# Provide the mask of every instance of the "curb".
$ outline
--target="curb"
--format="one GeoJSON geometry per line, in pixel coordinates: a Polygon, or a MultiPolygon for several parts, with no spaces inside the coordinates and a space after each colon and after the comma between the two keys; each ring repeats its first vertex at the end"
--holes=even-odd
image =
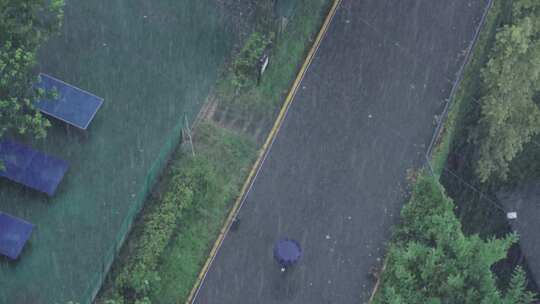
{"type": "Polygon", "coordinates": [[[254,181],[257,176],[280,129],[292,102],[305,75],[333,19],[342,0],[334,0],[333,4],[323,23],[309,52],[283,104],[271,130],[268,135],[260,151],[257,159],[241,189],[240,193],[231,210],[220,232],[198,277],[187,299],[186,304],[191,304],[195,300],[207,274],[230,228],[232,221],[236,216],[243,204],[247,195],[250,191],[254,181]]]}

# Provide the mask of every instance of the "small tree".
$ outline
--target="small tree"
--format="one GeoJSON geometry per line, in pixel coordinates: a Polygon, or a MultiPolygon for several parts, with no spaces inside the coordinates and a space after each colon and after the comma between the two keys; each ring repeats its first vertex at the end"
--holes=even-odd
{"type": "Polygon", "coordinates": [[[34,99],[45,93],[32,88],[37,79],[34,70],[36,62],[36,54],[41,44],[53,33],[59,29],[63,15],[63,0],[0,0],[0,138],[6,133],[12,131],[21,135],[28,134],[38,138],[44,137],[50,124],[33,106],[34,99]]]}
{"type": "Polygon", "coordinates": [[[472,134],[472,139],[477,147],[477,159],[476,170],[480,180],[484,182],[493,177],[505,180],[509,169],[509,164],[523,149],[524,144],[530,141],[532,137],[540,132],[540,109],[533,99],[540,88],[540,26],[539,1],[515,1],[513,12],[514,24],[503,27],[496,36],[496,42],[491,58],[482,72],[482,77],[485,93],[480,102],[481,115],[479,123],[472,134]]]}
{"type": "Polygon", "coordinates": [[[525,280],[523,274],[518,270],[504,298],[496,287],[494,275],[491,271],[492,265],[505,257],[510,246],[517,241],[517,236],[512,234],[502,239],[492,239],[485,241],[476,235],[466,237],[462,232],[460,223],[453,211],[454,204],[444,193],[437,181],[430,177],[421,176],[416,183],[410,202],[402,209],[402,223],[396,232],[394,244],[389,248],[386,270],[383,274],[382,288],[378,294],[375,303],[379,304],[418,303],[434,304],[451,303],[474,304],[530,304],[534,298],[533,294],[525,290],[525,280]]]}
{"type": "Polygon", "coordinates": [[[515,271],[513,275],[509,284],[509,288],[503,300],[503,304],[526,304],[533,303],[536,299],[535,294],[531,292],[526,290],[526,277],[525,273],[521,267],[518,267],[515,271]]]}

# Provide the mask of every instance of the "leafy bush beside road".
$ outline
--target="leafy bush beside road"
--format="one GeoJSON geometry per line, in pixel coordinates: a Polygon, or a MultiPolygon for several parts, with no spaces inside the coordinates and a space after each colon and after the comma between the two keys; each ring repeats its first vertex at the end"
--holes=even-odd
{"type": "Polygon", "coordinates": [[[526,283],[524,272],[520,268],[516,269],[510,285],[504,293],[497,288],[496,279],[491,270],[492,266],[505,257],[511,245],[517,242],[517,235],[511,234],[501,239],[492,238],[486,241],[482,240],[478,235],[467,236],[463,234],[459,220],[454,213],[454,205],[451,199],[446,196],[442,187],[435,178],[421,175],[415,183],[410,200],[401,211],[402,221],[397,228],[388,252],[386,268],[382,276],[382,284],[375,298],[375,304],[419,303],[506,304],[532,304],[536,296],[525,289],[526,283]]]}
{"type": "Polygon", "coordinates": [[[172,165],[171,173],[167,178],[164,194],[144,216],[133,250],[126,259],[116,276],[113,288],[109,292],[109,303],[175,303],[179,297],[187,295],[203,263],[210,246],[217,234],[246,173],[248,165],[255,155],[255,146],[251,141],[229,131],[204,123],[199,128],[194,138],[196,156],[181,151],[172,165]],[[191,235],[194,228],[198,229],[196,238],[186,237],[191,235]]]}

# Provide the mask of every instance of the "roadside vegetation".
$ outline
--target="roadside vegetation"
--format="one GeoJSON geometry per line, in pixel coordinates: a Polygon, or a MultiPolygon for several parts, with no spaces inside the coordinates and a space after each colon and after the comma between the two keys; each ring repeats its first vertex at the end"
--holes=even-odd
{"type": "Polygon", "coordinates": [[[131,250],[119,270],[114,282],[114,290],[106,303],[174,303],[186,297],[198,273],[200,266],[204,263],[209,244],[214,240],[246,174],[248,167],[255,155],[255,144],[245,137],[206,123],[199,126],[194,141],[196,154],[192,156],[190,147],[185,147],[178,152],[162,185],[164,192],[153,202],[145,213],[135,239],[130,240],[131,250]]]}
{"type": "Polygon", "coordinates": [[[475,144],[476,172],[481,182],[485,182],[489,180],[507,180],[510,163],[523,149],[524,145],[530,142],[532,138],[540,132],[540,110],[537,99],[540,88],[540,2],[522,0],[513,2],[510,21],[499,29],[495,38],[495,43],[487,63],[481,70],[481,96],[479,100],[480,116],[470,135],[470,139],[475,144]]]}
{"type": "Polygon", "coordinates": [[[486,26],[475,49],[473,58],[467,68],[448,120],[445,125],[445,133],[435,154],[432,162],[437,173],[441,175],[441,182],[458,206],[457,212],[467,233],[478,233],[484,237],[505,234],[509,229],[502,211],[495,198],[495,194],[502,186],[515,186],[528,180],[540,177],[540,149],[538,134],[540,123],[538,119],[540,82],[525,80],[518,77],[529,77],[534,80],[540,72],[540,52],[537,52],[540,41],[538,26],[540,18],[540,2],[521,0],[511,2],[496,0],[487,20],[486,26]],[[522,44],[518,48],[518,40],[522,44]]]}
{"type": "Polygon", "coordinates": [[[438,143],[435,147],[431,162],[432,167],[435,173],[439,176],[443,173],[452,149],[457,143],[461,144],[467,141],[466,136],[463,140],[463,128],[459,128],[468,121],[476,118],[469,117],[473,112],[471,107],[477,104],[478,94],[478,89],[481,83],[480,71],[487,62],[489,52],[493,46],[495,35],[502,22],[503,16],[503,11],[508,10],[508,6],[501,1],[496,1],[494,5],[490,10],[488,14],[483,28],[474,48],[470,61],[464,69],[463,77],[456,94],[446,120],[443,131],[438,143]]]}
{"type": "Polygon", "coordinates": [[[396,229],[393,241],[388,250],[386,266],[381,278],[380,287],[375,297],[376,303],[534,303],[536,285],[527,279],[526,264],[515,256],[520,256],[517,236],[511,232],[502,209],[493,194],[502,186],[516,185],[526,180],[540,177],[540,147],[537,142],[540,129],[539,95],[540,53],[540,2],[524,0],[507,1],[495,0],[459,87],[431,161],[434,178],[423,173],[414,184],[411,199],[402,211],[402,222],[396,229]]]}
{"type": "MultiPolygon", "coordinates": [[[[216,89],[218,104],[215,119],[236,128],[248,131],[270,125],[300,67],[307,52],[313,41],[314,36],[332,2],[328,0],[301,0],[296,1],[290,12],[286,12],[274,19],[262,18],[255,30],[247,40],[243,48],[218,83],[216,89]],[[266,53],[269,57],[269,64],[264,74],[259,75],[261,64],[258,60],[266,53]],[[286,20],[286,26],[281,25],[286,20]]],[[[260,10],[259,15],[270,15],[275,14],[273,10],[266,8],[260,10]]]]}
{"type": "Polygon", "coordinates": [[[432,161],[435,171],[440,175],[449,160],[450,166],[466,167],[471,179],[482,183],[486,188],[495,187],[504,183],[514,183],[517,179],[522,180],[537,174],[537,160],[529,163],[533,167],[525,168],[518,173],[512,168],[519,167],[525,161],[524,157],[535,159],[531,152],[538,146],[538,134],[540,130],[539,84],[540,70],[540,2],[521,0],[511,2],[495,0],[483,31],[475,48],[472,59],[465,71],[464,76],[445,125],[445,131],[432,161]]]}
{"type": "Polygon", "coordinates": [[[465,235],[462,231],[460,223],[454,212],[455,207],[452,200],[446,196],[443,188],[435,178],[422,173],[415,182],[410,200],[401,211],[401,222],[396,229],[393,241],[388,250],[386,269],[382,276],[382,287],[375,298],[374,303],[379,304],[415,303],[512,304],[532,304],[535,298],[534,294],[526,290],[526,281],[525,274],[521,268],[516,269],[508,287],[503,292],[497,288],[496,279],[490,268],[496,263],[505,258],[511,245],[517,242],[517,235],[511,234],[499,239],[491,238],[484,240],[477,235],[465,235]]]}
{"type": "MultiPolygon", "coordinates": [[[[501,236],[509,232],[503,211],[482,193],[490,194],[490,183],[482,183],[478,177],[476,168],[475,145],[469,140],[471,132],[479,122],[479,101],[482,96],[482,69],[486,66],[494,47],[496,34],[508,21],[512,3],[504,1],[495,1],[487,17],[486,22],[474,49],[470,62],[465,68],[463,77],[455,96],[439,142],[435,148],[431,162],[434,172],[439,178],[447,193],[454,201],[457,207],[456,212],[462,224],[463,229],[466,234],[472,234],[477,233],[484,238],[491,236],[501,236]]],[[[502,275],[508,276],[508,272],[502,275]]]]}
{"type": "Polygon", "coordinates": [[[255,28],[233,58],[217,84],[213,99],[217,101],[217,110],[194,128],[193,151],[186,142],[173,157],[156,192],[147,204],[122,250],[96,303],[118,304],[179,303],[186,300],[233,203],[239,194],[240,186],[255,158],[257,149],[254,131],[240,128],[235,124],[239,119],[248,124],[263,121],[269,124],[278,110],[315,36],[330,5],[331,0],[300,0],[293,8],[293,13],[287,16],[288,24],[284,30],[269,1],[261,1],[255,12],[257,22],[255,28]],[[270,63],[264,75],[259,77],[260,59],[263,54],[270,55],[270,63]]]}

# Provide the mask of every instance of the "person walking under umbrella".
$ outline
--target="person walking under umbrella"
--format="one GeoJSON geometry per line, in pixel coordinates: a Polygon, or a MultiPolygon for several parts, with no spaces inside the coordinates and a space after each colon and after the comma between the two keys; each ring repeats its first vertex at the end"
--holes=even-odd
{"type": "Polygon", "coordinates": [[[300,245],[297,241],[290,239],[286,238],[280,240],[275,244],[273,253],[275,259],[281,267],[281,271],[284,272],[290,267],[294,265],[298,261],[302,255],[302,251],[300,245]]]}

